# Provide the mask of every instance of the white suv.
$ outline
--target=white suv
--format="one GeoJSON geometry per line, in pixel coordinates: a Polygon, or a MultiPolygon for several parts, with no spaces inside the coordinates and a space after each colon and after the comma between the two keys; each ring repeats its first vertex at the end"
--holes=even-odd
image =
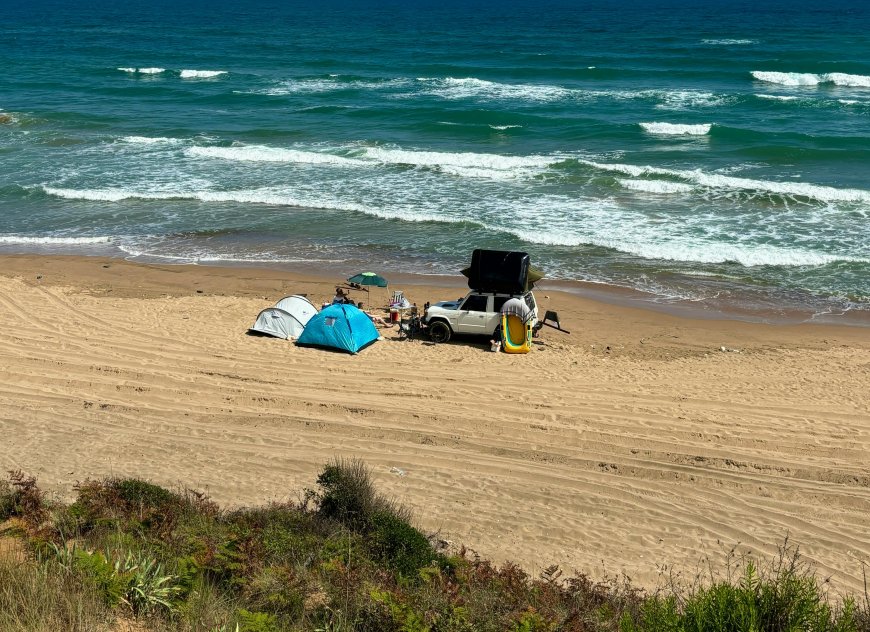
{"type": "Polygon", "coordinates": [[[486,292],[470,291],[464,298],[454,301],[443,301],[430,306],[425,312],[423,320],[427,325],[430,338],[437,343],[447,342],[455,334],[467,334],[494,337],[501,324],[501,309],[505,302],[512,298],[522,298],[534,314],[532,325],[536,325],[538,312],[534,295],[531,291],[518,295],[486,292]]]}

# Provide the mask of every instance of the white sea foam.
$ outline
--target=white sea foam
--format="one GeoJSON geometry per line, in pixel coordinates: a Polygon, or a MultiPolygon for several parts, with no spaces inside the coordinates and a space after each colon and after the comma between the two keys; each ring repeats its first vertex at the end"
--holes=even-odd
{"type": "Polygon", "coordinates": [[[733,97],[712,93],[687,90],[679,90],[675,91],[644,91],[639,94],[645,96],[648,94],[660,98],[662,102],[654,106],[658,109],[671,110],[684,110],[696,108],[718,107],[728,103],[733,97]]]}
{"type": "Polygon", "coordinates": [[[520,125],[489,125],[490,128],[496,130],[500,131],[510,129],[517,128],[521,128],[524,126],[520,125]]]}
{"type": "Polygon", "coordinates": [[[652,222],[646,214],[634,212],[617,204],[611,200],[580,200],[554,197],[542,198],[532,214],[527,216],[537,225],[545,226],[566,223],[560,230],[526,229],[522,210],[518,209],[505,215],[515,220],[489,228],[509,232],[530,243],[569,246],[595,245],[649,259],[709,263],[737,262],[745,266],[818,266],[840,261],[870,262],[870,259],[832,253],[825,253],[798,247],[790,247],[744,242],[725,242],[680,232],[678,228],[667,222],[662,223],[652,222]]]}
{"type": "Polygon", "coordinates": [[[698,108],[720,107],[736,101],[738,96],[691,90],[668,90],[654,89],[637,91],[621,90],[587,91],[577,91],[574,96],[579,99],[610,99],[622,101],[629,100],[655,100],[660,101],[654,107],[661,110],[669,110],[680,111],[698,108]]]}
{"type": "Polygon", "coordinates": [[[339,155],[332,153],[254,145],[238,147],[190,147],[184,151],[189,156],[241,161],[312,164],[328,164],[343,167],[371,167],[379,164],[392,165],[404,165],[434,169],[441,172],[464,177],[499,179],[507,179],[536,174],[554,164],[564,160],[565,156],[548,155],[540,156],[506,156],[500,154],[418,151],[384,147],[345,147],[342,152],[355,152],[352,156],[339,155]]]}
{"type": "Polygon", "coordinates": [[[180,77],[184,79],[199,78],[214,78],[227,73],[227,71],[217,70],[195,70],[185,69],[180,71],[180,77]]]}
{"type": "Polygon", "coordinates": [[[726,243],[675,234],[667,227],[651,226],[646,218],[617,209],[609,211],[605,215],[595,210],[584,209],[579,212],[585,217],[582,231],[564,230],[560,231],[532,230],[521,228],[500,226],[491,228],[498,230],[506,230],[527,242],[551,245],[572,246],[591,245],[609,248],[643,258],[697,263],[715,263],[736,262],[747,267],[762,266],[819,266],[842,261],[851,262],[870,262],[870,259],[815,251],[802,248],[790,248],[763,244],[739,243],[726,243]]]}
{"type": "Polygon", "coordinates": [[[335,80],[341,75],[330,75],[329,78],[320,78],[298,79],[283,81],[272,87],[244,92],[244,94],[257,94],[269,96],[283,96],[297,94],[314,94],[332,92],[343,90],[386,90],[399,88],[407,86],[411,83],[409,79],[399,78],[387,80],[367,80],[341,81],[335,80]]]}
{"type": "Polygon", "coordinates": [[[817,86],[821,81],[820,75],[809,73],[788,73],[780,72],[752,71],[752,76],[759,81],[789,86],[817,86]]]}
{"type": "Polygon", "coordinates": [[[490,171],[507,171],[532,168],[538,169],[547,167],[561,158],[553,156],[508,156],[497,154],[476,153],[468,152],[444,152],[416,151],[377,147],[370,147],[365,149],[365,156],[386,164],[400,164],[431,167],[451,167],[484,169],[490,171]]]}
{"type": "Polygon", "coordinates": [[[443,98],[453,100],[473,98],[507,100],[520,100],[540,102],[547,102],[565,99],[577,94],[579,91],[552,85],[530,84],[508,84],[489,81],[471,77],[467,78],[420,78],[416,80],[422,84],[426,93],[443,98]]]}
{"type": "Polygon", "coordinates": [[[838,102],[844,105],[855,105],[860,103],[860,101],[852,99],[839,99],[838,102]]]}
{"type": "Polygon", "coordinates": [[[497,154],[462,152],[441,152],[419,151],[377,147],[365,149],[365,157],[384,164],[397,165],[406,165],[432,169],[442,173],[462,177],[497,180],[509,180],[537,175],[550,166],[565,159],[557,156],[508,156],[497,154]]]}
{"type": "Polygon", "coordinates": [[[705,39],[701,42],[708,45],[747,45],[756,44],[758,40],[748,39],[734,39],[725,38],[721,39],[705,39]]]}
{"type": "Polygon", "coordinates": [[[621,208],[610,200],[582,200],[544,196],[534,210],[524,207],[511,208],[504,213],[506,221],[497,225],[488,225],[460,214],[445,214],[433,208],[419,207],[414,204],[393,207],[371,206],[334,198],[323,192],[289,192],[276,189],[256,189],[229,191],[185,191],[157,193],[123,189],[77,190],[45,188],[46,192],[68,198],[106,201],[130,199],[161,200],[179,199],[221,203],[226,202],[288,206],[362,213],[373,217],[418,222],[434,221],[448,223],[474,221],[491,230],[509,232],[530,243],[574,246],[581,245],[596,245],[647,258],[712,263],[735,261],[747,266],[817,266],[839,261],[870,262],[870,259],[802,249],[742,242],[725,243],[677,234],[666,224],[650,223],[648,216],[621,208]],[[554,225],[564,220],[575,220],[562,230],[542,230],[525,228],[533,222],[540,225],[542,218],[554,225]]]}
{"type": "Polygon", "coordinates": [[[826,81],[834,83],[836,85],[847,87],[855,87],[870,88],[870,76],[855,75],[840,73],[830,73],[824,76],[826,81]]]}
{"type": "Polygon", "coordinates": [[[209,190],[152,192],[129,189],[66,189],[43,186],[43,190],[49,194],[68,199],[117,202],[127,200],[192,200],[204,202],[223,203],[259,204],[305,208],[355,212],[385,219],[397,219],[412,222],[449,221],[449,219],[410,208],[380,208],[334,198],[325,193],[315,193],[295,192],[291,194],[282,190],[270,188],[237,190],[233,191],[213,191],[209,190]]]}
{"type": "Polygon", "coordinates": [[[618,182],[625,188],[636,191],[660,194],[684,193],[693,191],[693,186],[685,183],[660,180],[639,180],[619,179],[618,182]]]}
{"type": "Polygon", "coordinates": [[[793,101],[798,100],[802,97],[795,96],[779,95],[756,94],[755,96],[762,99],[782,101],[793,101]]]}
{"type": "Polygon", "coordinates": [[[658,135],[690,135],[695,136],[708,134],[711,128],[712,124],[675,124],[663,122],[651,122],[638,124],[647,132],[658,135]]]}
{"type": "Polygon", "coordinates": [[[203,252],[199,253],[195,252],[185,255],[176,255],[156,252],[135,242],[129,243],[117,243],[118,249],[130,257],[142,257],[190,263],[243,263],[247,264],[256,263],[278,264],[309,263],[341,263],[347,260],[341,259],[301,258],[271,257],[241,256],[231,254],[218,254],[203,252]]]}
{"type": "Polygon", "coordinates": [[[165,70],[164,68],[152,67],[141,68],[127,67],[118,67],[117,70],[129,73],[154,74],[158,74],[164,72],[165,70]]]}
{"type": "Polygon", "coordinates": [[[841,73],[816,74],[810,73],[791,73],[764,71],[752,71],[752,75],[756,80],[787,86],[816,86],[827,83],[845,87],[853,87],[870,88],[870,76],[856,75],[841,73]]]}
{"type": "Polygon", "coordinates": [[[252,146],[229,147],[203,147],[197,146],[186,149],[185,153],[190,156],[249,162],[297,163],[304,164],[328,164],[346,166],[365,166],[370,163],[356,159],[328,153],[271,147],[267,146],[251,145],[252,146]]]}
{"type": "Polygon", "coordinates": [[[823,202],[870,203],[870,191],[859,189],[843,189],[809,183],[769,181],[707,173],[700,170],[679,170],[614,163],[601,163],[585,160],[577,160],[582,164],[605,171],[619,173],[634,177],[653,176],[657,175],[673,178],[678,178],[705,187],[716,189],[739,190],[753,192],[763,192],[793,198],[807,198],[823,202]]]}
{"type": "Polygon", "coordinates": [[[174,145],[175,144],[179,144],[183,142],[182,140],[177,138],[163,137],[126,136],[119,139],[120,142],[131,144],[151,145],[166,144],[174,145]]]}
{"type": "Polygon", "coordinates": [[[82,200],[115,202],[133,198],[148,199],[165,199],[160,194],[138,193],[122,189],[71,189],[43,186],[43,189],[47,194],[67,199],[75,199],[82,200]]]}
{"type": "Polygon", "coordinates": [[[31,236],[25,236],[13,234],[0,235],[0,244],[44,245],[85,245],[107,243],[111,243],[111,238],[106,236],[90,237],[69,237],[43,236],[39,237],[31,236]]]}
{"type": "Polygon", "coordinates": [[[646,258],[688,262],[715,263],[736,262],[746,267],[769,266],[794,267],[799,266],[820,266],[838,262],[870,262],[868,259],[817,252],[804,249],[794,249],[765,245],[752,245],[717,243],[684,243],[679,241],[651,243],[622,243],[616,241],[609,247],[646,258]]]}

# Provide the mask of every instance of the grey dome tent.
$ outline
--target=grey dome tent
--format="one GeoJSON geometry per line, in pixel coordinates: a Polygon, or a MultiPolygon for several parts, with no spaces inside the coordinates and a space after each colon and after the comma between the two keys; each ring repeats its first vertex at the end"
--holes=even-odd
{"type": "Polygon", "coordinates": [[[274,307],[266,308],[260,312],[254,324],[248,331],[285,339],[296,338],[300,336],[311,317],[317,313],[317,309],[305,297],[294,295],[281,299],[274,307]]]}
{"type": "Polygon", "coordinates": [[[317,309],[306,297],[299,295],[294,295],[283,298],[274,306],[291,314],[305,326],[313,315],[318,313],[317,309]]]}

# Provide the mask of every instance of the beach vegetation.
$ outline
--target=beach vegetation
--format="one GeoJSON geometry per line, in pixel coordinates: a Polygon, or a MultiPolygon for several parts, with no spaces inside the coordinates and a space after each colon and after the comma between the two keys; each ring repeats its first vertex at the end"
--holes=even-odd
{"type": "Polygon", "coordinates": [[[344,632],[518,632],[777,631],[806,630],[840,632],[870,632],[869,596],[836,598],[787,540],[774,558],[759,561],[731,552],[722,565],[685,581],[670,576],[656,591],[638,590],[625,576],[597,582],[584,575],[565,577],[556,565],[533,577],[512,562],[496,565],[465,548],[445,550],[437,538],[415,527],[409,509],[377,492],[371,472],[360,460],[336,460],[325,464],[314,489],[305,491],[298,502],[273,503],[263,507],[222,510],[203,494],[189,490],[169,490],[139,479],[93,479],[76,484],[74,501],[67,504],[48,499],[33,478],[16,471],[0,485],[0,510],[5,521],[0,538],[0,629],[29,632],[149,629],[158,632],[274,632],[293,630],[344,632]]]}

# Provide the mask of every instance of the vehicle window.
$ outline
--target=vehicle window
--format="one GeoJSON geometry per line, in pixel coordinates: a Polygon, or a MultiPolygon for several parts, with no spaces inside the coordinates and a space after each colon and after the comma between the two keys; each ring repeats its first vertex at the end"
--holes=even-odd
{"type": "Polygon", "coordinates": [[[534,297],[532,293],[527,293],[524,298],[527,305],[530,309],[534,310],[536,306],[535,303],[534,297]]]}
{"type": "Polygon", "coordinates": [[[493,309],[494,312],[500,312],[505,302],[511,298],[509,297],[495,296],[493,300],[494,300],[494,304],[493,309]]]}
{"type": "Polygon", "coordinates": [[[484,295],[473,295],[468,297],[462,307],[463,310],[476,311],[483,312],[487,311],[487,303],[488,297],[484,295]]]}

